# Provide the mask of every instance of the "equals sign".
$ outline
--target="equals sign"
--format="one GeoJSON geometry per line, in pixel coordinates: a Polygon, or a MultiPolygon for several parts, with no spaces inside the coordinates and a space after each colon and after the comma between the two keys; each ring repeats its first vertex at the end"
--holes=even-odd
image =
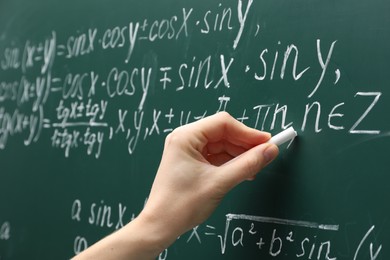
{"type": "MultiPolygon", "coordinates": [[[[53,78],[52,81],[53,84],[58,84],[62,82],[62,79],[60,78],[53,78]]],[[[62,87],[52,87],[51,90],[51,92],[57,92],[62,91],[62,87]]]]}
{"type": "MultiPolygon", "coordinates": [[[[205,232],[205,235],[209,236],[214,235],[216,235],[216,233],[212,232],[213,233],[209,232],[205,232]]],[[[213,230],[213,232],[216,228],[212,226],[208,225],[206,225],[207,228],[213,230]]]]}
{"type": "Polygon", "coordinates": [[[50,120],[48,119],[43,119],[43,127],[46,128],[51,128],[50,120]]]}
{"type": "Polygon", "coordinates": [[[66,49],[65,45],[58,45],[57,48],[57,54],[58,56],[62,56],[65,55],[65,51],[66,49]]]}

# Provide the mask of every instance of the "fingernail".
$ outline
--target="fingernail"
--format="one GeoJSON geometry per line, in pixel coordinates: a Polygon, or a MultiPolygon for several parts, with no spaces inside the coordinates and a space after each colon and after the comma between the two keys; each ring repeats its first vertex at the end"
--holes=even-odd
{"type": "Polygon", "coordinates": [[[271,143],[263,152],[263,156],[266,164],[267,164],[273,160],[278,156],[279,150],[277,146],[272,144],[271,143]]]}

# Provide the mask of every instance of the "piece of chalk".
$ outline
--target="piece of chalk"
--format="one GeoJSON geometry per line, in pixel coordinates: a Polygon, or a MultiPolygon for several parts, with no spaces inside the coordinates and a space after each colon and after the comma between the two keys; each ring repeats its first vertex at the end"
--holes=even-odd
{"type": "Polygon", "coordinates": [[[293,127],[289,127],[289,128],[272,137],[268,142],[276,145],[279,146],[286,142],[287,142],[293,139],[297,136],[297,132],[295,131],[293,127]]]}

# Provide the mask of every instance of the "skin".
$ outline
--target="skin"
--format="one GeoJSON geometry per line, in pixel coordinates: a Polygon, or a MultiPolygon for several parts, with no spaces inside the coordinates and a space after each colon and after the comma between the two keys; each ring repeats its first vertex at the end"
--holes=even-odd
{"type": "Polygon", "coordinates": [[[163,250],[171,245],[179,236],[205,221],[213,212],[227,193],[238,184],[246,180],[253,180],[258,172],[271,162],[278,154],[278,149],[275,145],[266,143],[272,135],[248,127],[236,120],[225,112],[221,112],[190,124],[177,128],[167,136],[161,161],[149,197],[148,201],[139,216],[121,229],[98,242],[74,258],[78,260],[89,259],[129,259],[146,260],[155,259],[163,250]]]}

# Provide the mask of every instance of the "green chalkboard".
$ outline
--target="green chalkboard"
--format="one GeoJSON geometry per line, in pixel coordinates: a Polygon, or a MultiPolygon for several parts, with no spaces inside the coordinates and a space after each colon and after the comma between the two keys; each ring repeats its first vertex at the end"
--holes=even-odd
{"type": "Polygon", "coordinates": [[[292,125],[300,136],[288,146],[282,146],[280,157],[252,182],[243,183],[230,193],[209,220],[182,236],[158,259],[378,259],[390,259],[390,169],[389,165],[390,129],[390,2],[382,0],[347,0],[331,1],[309,0],[204,0],[118,1],[0,0],[0,259],[67,259],[128,222],[142,210],[158,166],[165,137],[174,128],[224,110],[249,126],[275,134],[292,125]]]}

